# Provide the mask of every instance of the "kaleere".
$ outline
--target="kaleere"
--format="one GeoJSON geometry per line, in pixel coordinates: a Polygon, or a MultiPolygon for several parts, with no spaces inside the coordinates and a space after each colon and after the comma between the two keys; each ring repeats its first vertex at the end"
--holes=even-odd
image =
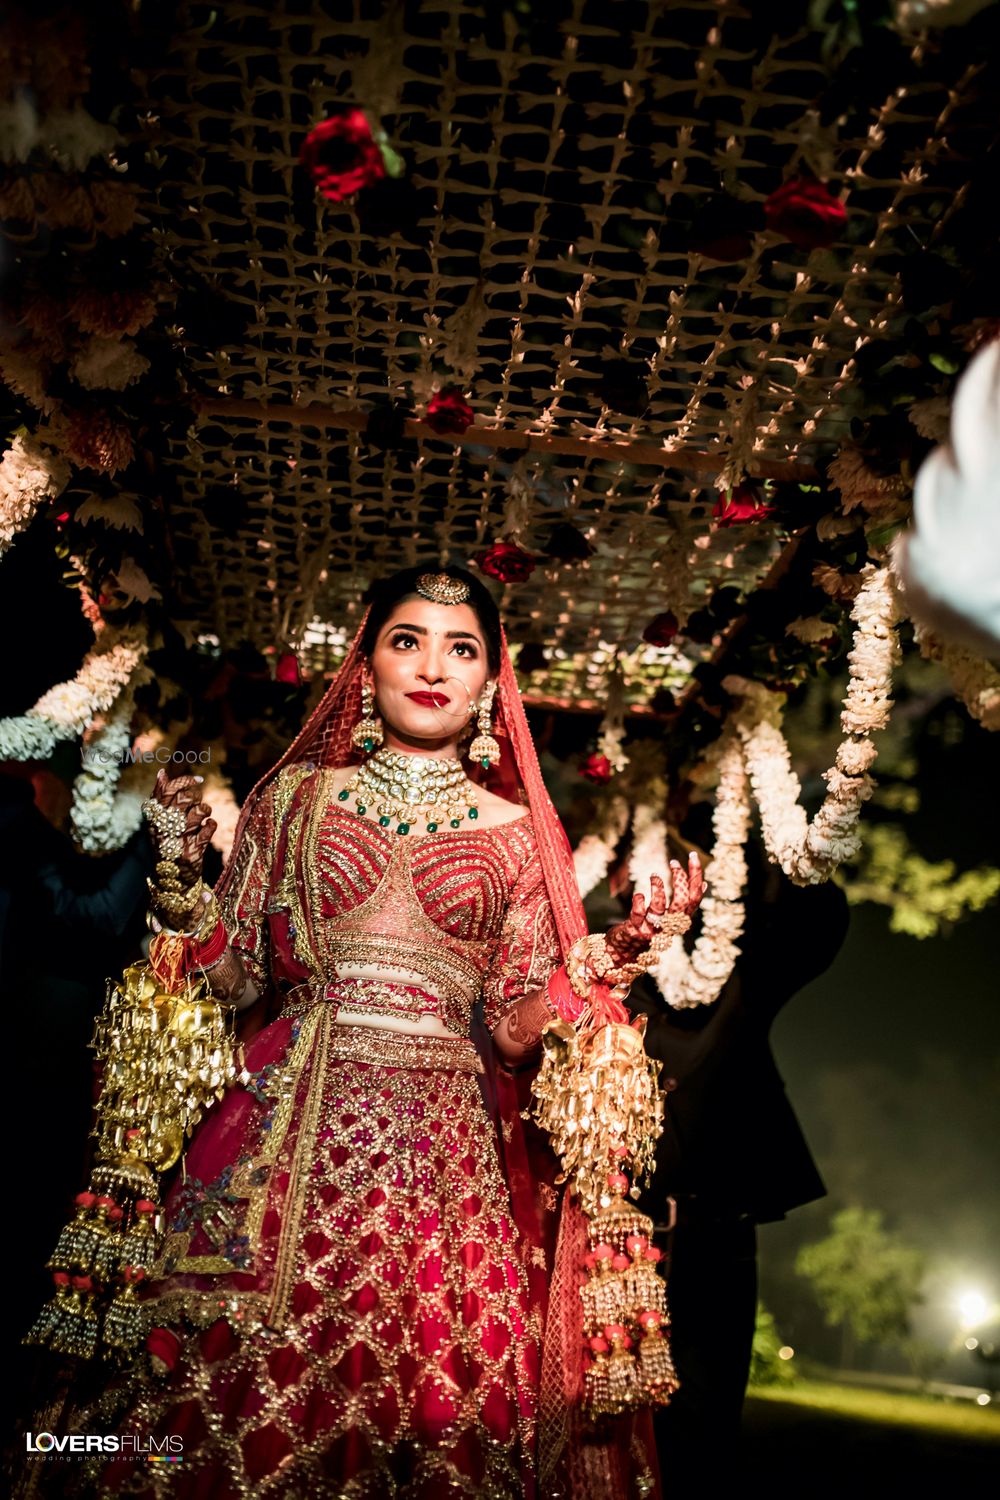
{"type": "Polygon", "coordinates": [[[211,997],[202,981],[180,973],[184,958],[175,951],[184,940],[162,932],[150,946],[151,962],[129,966],[119,983],[108,982],[106,1000],[91,1042],[104,1079],[97,1107],[95,1163],[87,1190],[76,1197],[74,1217],[61,1232],[49,1265],[56,1292],[39,1314],[26,1340],[78,1357],[128,1357],[139,1347],[146,1332],[137,1290],[155,1261],[160,1239],[158,1178],[178,1161],[187,1135],[236,1076],[233,1039],[224,1008],[211,997]],[[165,986],[161,976],[166,972],[178,976],[165,986]]]}

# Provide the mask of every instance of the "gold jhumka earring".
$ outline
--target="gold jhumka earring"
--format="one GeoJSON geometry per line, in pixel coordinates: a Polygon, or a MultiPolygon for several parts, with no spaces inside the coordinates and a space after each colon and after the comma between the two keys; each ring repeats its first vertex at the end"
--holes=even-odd
{"type": "Polygon", "coordinates": [[[351,737],[352,745],[369,753],[383,743],[383,727],[380,719],[374,716],[374,692],[368,681],[364,680],[361,687],[362,717],[352,730],[351,737]]]}
{"type": "Polygon", "coordinates": [[[478,733],[468,748],[467,753],[471,761],[479,761],[485,769],[498,763],[501,757],[501,747],[491,731],[491,713],[497,686],[495,680],[486,684],[478,709],[478,733]]]}

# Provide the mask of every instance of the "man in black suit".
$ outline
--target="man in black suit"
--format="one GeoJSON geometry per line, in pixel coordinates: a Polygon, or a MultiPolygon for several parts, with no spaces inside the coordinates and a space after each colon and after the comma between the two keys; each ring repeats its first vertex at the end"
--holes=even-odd
{"type": "Polygon", "coordinates": [[[787,1096],[769,1046],[769,1029],[779,1011],[795,993],[828,968],[845,939],[848,923],[847,897],[835,884],[797,888],[750,842],[745,926],[735,969],[714,1004],[679,1010],[669,1007],[646,975],[632,985],[628,1008],[647,1012],[646,1051],[662,1062],[661,1084],[667,1092],[666,1126],[658,1144],[656,1170],[638,1205],[659,1225],[655,1239],[668,1254],[673,1350],[681,1387],[669,1406],[655,1411],[655,1427],[665,1490],[681,1478],[725,1480],[737,1472],[740,1418],[749,1369],[757,1297],[756,1224],[783,1218],[788,1210],[825,1195],[825,1189],[787,1096]],[[668,1233],[669,1197],[676,1202],[676,1227],[668,1233]]]}

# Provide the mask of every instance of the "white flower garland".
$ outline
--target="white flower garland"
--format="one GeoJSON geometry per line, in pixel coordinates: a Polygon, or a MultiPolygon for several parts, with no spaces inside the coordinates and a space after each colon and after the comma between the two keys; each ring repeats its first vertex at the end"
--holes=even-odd
{"type": "Polygon", "coordinates": [[[669,866],[667,825],[655,807],[645,804],[638,804],[634,809],[632,817],[632,842],[628,865],[629,880],[634,890],[641,890],[648,900],[651,892],[650,876],[656,874],[663,877],[668,898],[671,884],[669,866]]]}
{"type": "Polygon", "coordinates": [[[617,845],[624,833],[629,821],[629,808],[624,799],[617,796],[611,800],[608,806],[604,828],[599,832],[585,835],[574,850],[574,869],[581,898],[585,898],[606,876],[617,845]]]}
{"type": "Polygon", "coordinates": [[[71,813],[71,827],[78,846],[87,853],[102,854],[120,848],[140,825],[142,819],[141,804],[150,787],[135,786],[135,771],[149,768],[133,763],[123,776],[123,757],[132,744],[131,726],[134,709],[134,688],[130,686],[121,693],[101,728],[85,747],[83,767],[74,780],[71,813]]]}
{"type": "Polygon", "coordinates": [[[18,434],[6,451],[0,464],[0,557],[7,550],[15,538],[29,523],[38,507],[46,497],[55,498],[60,494],[70,478],[70,466],[64,458],[27,434],[18,434]]]}
{"type": "MultiPolygon", "coordinates": [[[[666,1002],[675,1009],[690,1008],[715,1002],[731,974],[740,951],[739,940],[744,929],[747,869],[744,851],[750,825],[750,799],[742,744],[737,730],[731,727],[723,736],[719,758],[719,782],[713,817],[713,854],[705,870],[706,893],[701,905],[701,931],[690,954],[681,940],[675,940],[649,971],[666,1002]]],[[[665,838],[659,852],[660,870],[668,867],[665,838]]]]}
{"type": "Polygon", "coordinates": [[[900,654],[895,628],[899,605],[890,569],[868,563],[861,573],[863,581],[851,612],[855,625],[854,645],[849,655],[850,679],[840,722],[847,737],[838,750],[835,765],[823,775],[829,792],[811,824],[800,802],[801,786],[790,765],[789,752],[780,726],[781,702],[760,684],[732,676],[723,681],[726,689],[743,700],[736,714],[736,726],[743,742],[747,772],[760,811],[762,831],[768,854],[797,885],[825,882],[837,866],[857,853],[861,840],[858,824],[862,805],[874,792],[874,782],[867,772],[877,753],[869,735],[886,725],[891,707],[892,672],[900,654]]]}
{"type": "Polygon", "coordinates": [[[624,682],[620,663],[616,658],[609,673],[606,688],[606,708],[597,736],[597,754],[607,757],[614,771],[620,774],[628,767],[628,758],[623,747],[625,728],[624,718],[625,710],[624,682]]]}
{"type": "MultiPolygon", "coordinates": [[[[142,803],[149,796],[159,767],[163,766],[183,733],[190,727],[190,718],[172,721],[165,729],[149,728],[133,739],[131,730],[135,688],[152,678],[152,670],[142,664],[105,719],[103,726],[86,747],[83,769],[74,782],[71,817],[74,835],[80,847],[90,853],[105,853],[120,848],[142,823],[142,803]],[[167,752],[153,761],[136,758],[126,766],[123,756],[132,747],[137,757],[144,752],[167,752]]],[[[174,685],[161,678],[161,688],[174,685]]],[[[181,774],[186,768],[180,766],[175,774],[181,774]]]]}
{"type": "Polygon", "coordinates": [[[107,627],[102,632],[74,679],[55,686],[46,692],[25,715],[0,720],[0,760],[48,759],[58,741],[73,738],[82,733],[98,714],[109,711],[127,684],[139,686],[139,679],[132,680],[146,658],[148,643],[135,630],[127,632],[107,627]]]}
{"type": "Polygon", "coordinates": [[[957,695],[971,715],[991,731],[1000,730],[1000,673],[990,663],[959,644],[946,641],[917,621],[913,620],[914,637],[921,653],[926,660],[938,662],[943,666],[957,695]]]}

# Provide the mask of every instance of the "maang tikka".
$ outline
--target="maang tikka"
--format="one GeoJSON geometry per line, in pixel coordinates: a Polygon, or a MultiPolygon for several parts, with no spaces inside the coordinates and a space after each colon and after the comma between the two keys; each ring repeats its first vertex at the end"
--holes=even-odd
{"type": "Polygon", "coordinates": [[[497,764],[501,757],[501,747],[491,731],[491,713],[497,686],[496,681],[490,681],[486,686],[480,700],[478,712],[478,733],[468,748],[467,754],[472,762],[479,761],[484,768],[497,764]]]}
{"type": "Polygon", "coordinates": [[[363,678],[361,688],[361,696],[362,718],[354,727],[351,734],[351,742],[354,747],[361,749],[367,754],[383,743],[383,729],[381,719],[374,717],[374,695],[372,687],[367,680],[363,678]]]}

